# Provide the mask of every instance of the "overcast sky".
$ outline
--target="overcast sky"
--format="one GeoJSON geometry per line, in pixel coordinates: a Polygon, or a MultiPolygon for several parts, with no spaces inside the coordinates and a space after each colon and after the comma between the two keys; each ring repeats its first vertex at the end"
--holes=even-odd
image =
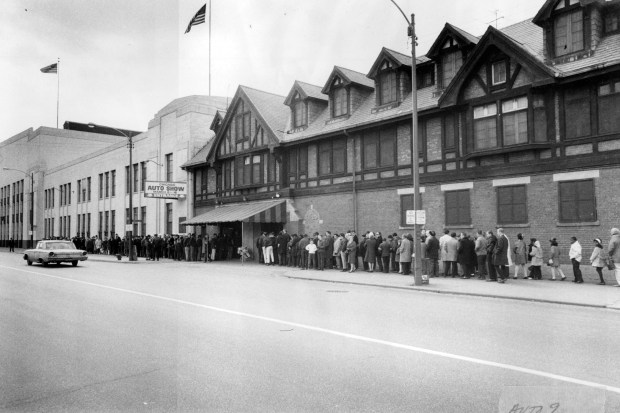
{"type": "MultiPolygon", "coordinates": [[[[60,79],[60,101],[59,128],[67,120],[86,123],[91,122],[140,131],[146,130],[155,113],[172,100],[186,95],[208,95],[208,60],[209,34],[208,23],[193,27],[190,33],[183,34],[188,23],[205,0],[3,0],[0,21],[0,142],[30,127],[56,126],[57,85],[60,79]],[[39,69],[55,62],[60,58],[60,76],[41,73],[39,69]]],[[[287,94],[295,79],[323,86],[335,64],[367,74],[383,45],[409,55],[411,50],[404,18],[390,0],[212,0],[211,95],[233,96],[239,84],[283,95],[287,94]]],[[[416,13],[417,55],[425,55],[446,22],[479,36],[498,15],[499,28],[533,17],[545,0],[485,0],[471,1],[439,0],[396,0],[407,15],[416,13]]]]}

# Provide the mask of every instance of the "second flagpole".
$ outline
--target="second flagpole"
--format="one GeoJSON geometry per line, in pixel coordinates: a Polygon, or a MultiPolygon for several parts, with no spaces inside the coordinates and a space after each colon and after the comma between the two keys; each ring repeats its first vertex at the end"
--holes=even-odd
{"type": "Polygon", "coordinates": [[[58,57],[57,66],[57,120],[56,127],[58,130],[59,124],[59,94],[60,74],[60,60],[58,57]]]}

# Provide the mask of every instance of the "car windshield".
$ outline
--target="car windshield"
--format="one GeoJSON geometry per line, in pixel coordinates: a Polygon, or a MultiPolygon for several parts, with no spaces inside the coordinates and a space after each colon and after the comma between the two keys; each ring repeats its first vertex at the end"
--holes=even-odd
{"type": "Polygon", "coordinates": [[[53,249],[57,250],[70,249],[76,249],[75,245],[71,242],[69,241],[65,241],[67,242],[62,242],[46,243],[44,249],[53,249]]]}

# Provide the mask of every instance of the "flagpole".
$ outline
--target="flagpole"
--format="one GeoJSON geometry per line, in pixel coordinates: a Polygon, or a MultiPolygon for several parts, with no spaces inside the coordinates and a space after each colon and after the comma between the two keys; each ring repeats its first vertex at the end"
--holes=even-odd
{"type": "Polygon", "coordinates": [[[211,11],[212,1],[214,0],[209,0],[209,42],[208,40],[209,48],[208,65],[209,65],[208,69],[209,83],[209,96],[211,96],[211,13],[212,15],[211,11]]]}
{"type": "Polygon", "coordinates": [[[59,124],[59,94],[60,74],[60,60],[58,57],[57,66],[57,122],[56,127],[58,130],[59,124]]]}

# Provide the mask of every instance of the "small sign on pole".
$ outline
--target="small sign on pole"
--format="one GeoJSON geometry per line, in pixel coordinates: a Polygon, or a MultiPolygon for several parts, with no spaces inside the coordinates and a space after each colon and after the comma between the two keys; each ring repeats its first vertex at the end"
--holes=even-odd
{"type": "Polygon", "coordinates": [[[406,224],[409,225],[425,225],[426,223],[426,211],[424,210],[406,210],[406,224]]]}

